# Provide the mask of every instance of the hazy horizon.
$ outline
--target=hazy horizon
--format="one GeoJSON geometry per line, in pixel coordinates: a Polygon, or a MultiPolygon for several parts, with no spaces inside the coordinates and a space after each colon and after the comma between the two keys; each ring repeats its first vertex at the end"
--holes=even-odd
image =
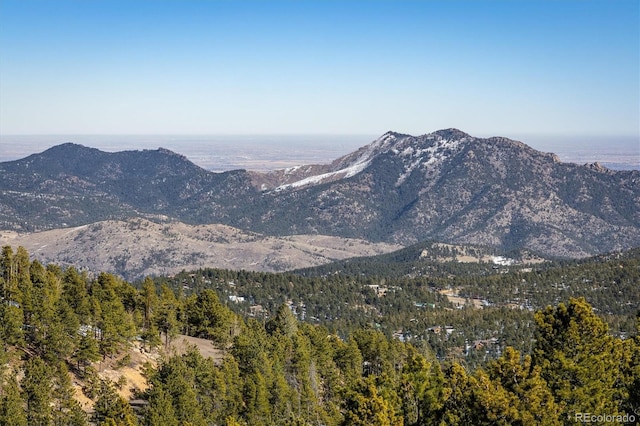
{"type": "MultiPolygon", "coordinates": [[[[183,155],[199,166],[212,171],[219,172],[242,168],[261,171],[277,169],[306,164],[321,164],[328,163],[361,147],[370,143],[381,135],[289,135],[0,135],[0,162],[17,160],[32,154],[39,153],[53,146],[68,142],[76,143],[108,152],[165,148],[183,155]]],[[[636,136],[591,136],[569,135],[510,135],[511,139],[518,140],[540,151],[556,153],[562,161],[580,164],[597,162],[612,169],[640,169],[640,142],[636,136]]],[[[505,135],[471,135],[480,137],[499,136],[505,135]]]]}

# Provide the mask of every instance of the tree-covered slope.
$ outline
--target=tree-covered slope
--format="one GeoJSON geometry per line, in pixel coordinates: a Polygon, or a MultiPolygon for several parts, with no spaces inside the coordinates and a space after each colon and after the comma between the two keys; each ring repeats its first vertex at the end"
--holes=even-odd
{"type": "MultiPolygon", "coordinates": [[[[405,342],[368,325],[348,324],[348,333],[342,337],[331,330],[329,320],[322,326],[301,318],[298,307],[281,304],[259,319],[236,314],[226,306],[228,294],[209,288],[191,290],[188,295],[147,278],[136,287],[109,274],[93,276],[29,260],[28,252],[4,247],[0,259],[0,423],[14,425],[239,425],[275,425],[290,424],[335,425],[543,424],[558,425],[583,421],[585,413],[618,423],[635,423],[638,419],[640,371],[640,342],[636,331],[624,339],[611,335],[606,324],[583,298],[570,298],[527,317],[534,335],[524,353],[508,346],[474,368],[462,358],[437,359],[438,350],[425,341],[405,342]],[[118,359],[113,368],[129,368],[134,351],[162,355],[143,367],[147,384],[126,401],[121,394],[128,381],[110,379],[104,361],[118,359]],[[205,358],[195,348],[180,354],[161,350],[180,332],[211,340],[225,355],[220,359],[205,358]],[[84,410],[79,400],[91,405],[84,410]]],[[[237,284],[248,278],[266,285],[282,276],[280,293],[287,295],[297,286],[328,290],[327,284],[291,276],[237,272],[237,284]]],[[[469,309],[465,307],[466,324],[481,333],[469,309]]],[[[492,344],[490,338],[473,343],[477,352],[492,344]]],[[[514,318],[495,316],[492,320],[509,324],[514,318]]],[[[228,280],[232,272],[218,271],[219,277],[228,280]]],[[[198,272],[186,276],[192,279],[208,275],[198,272]]],[[[447,336],[449,328],[442,327],[444,331],[428,331],[447,336]]]]}

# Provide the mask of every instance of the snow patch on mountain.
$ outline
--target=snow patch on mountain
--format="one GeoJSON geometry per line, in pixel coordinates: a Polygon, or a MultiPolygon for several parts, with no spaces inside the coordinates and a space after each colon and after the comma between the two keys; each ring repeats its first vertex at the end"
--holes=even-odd
{"type": "Polygon", "coordinates": [[[361,162],[337,171],[331,172],[309,177],[292,183],[279,186],[274,190],[277,192],[288,189],[300,187],[312,184],[318,184],[328,180],[333,177],[342,178],[348,178],[353,176],[365,169],[370,162],[366,161],[365,162],[361,162]]]}
{"type": "MultiPolygon", "coordinates": [[[[449,139],[433,134],[417,137],[388,132],[378,139],[354,152],[335,161],[328,172],[306,177],[297,181],[278,186],[274,190],[276,192],[353,177],[367,168],[374,158],[382,154],[390,153],[403,159],[404,170],[396,182],[396,186],[400,186],[417,167],[427,168],[442,163],[445,159],[459,151],[461,145],[467,138],[455,139],[455,135],[449,139]]],[[[284,174],[288,174],[298,168],[286,169],[284,174]]]]}
{"type": "Polygon", "coordinates": [[[305,178],[295,182],[279,186],[274,190],[277,192],[284,190],[302,187],[307,185],[318,184],[327,181],[353,177],[368,167],[372,159],[379,154],[387,151],[396,142],[397,138],[395,134],[388,132],[370,144],[360,149],[354,153],[343,158],[336,162],[339,169],[329,172],[305,178]]]}
{"type": "MultiPolygon", "coordinates": [[[[445,139],[437,140],[433,145],[421,149],[417,149],[412,146],[405,148],[399,155],[405,159],[405,166],[404,171],[399,177],[394,186],[399,187],[411,174],[419,166],[426,168],[434,166],[441,163],[459,150],[461,144],[465,139],[459,140],[449,140],[445,139]]],[[[430,136],[425,139],[430,141],[434,138],[430,136]]]]}

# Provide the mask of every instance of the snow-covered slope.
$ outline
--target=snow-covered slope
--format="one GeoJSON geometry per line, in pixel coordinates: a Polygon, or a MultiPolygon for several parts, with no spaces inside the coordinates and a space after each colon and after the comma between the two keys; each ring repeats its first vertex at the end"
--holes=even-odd
{"type": "MultiPolygon", "coordinates": [[[[354,176],[364,170],[375,156],[389,149],[396,141],[399,136],[392,132],[388,132],[370,144],[363,147],[353,153],[349,154],[334,161],[328,168],[327,172],[306,177],[297,181],[278,186],[274,191],[280,191],[333,181],[354,176]]],[[[293,168],[285,171],[285,175],[300,169],[293,168]]]]}
{"type": "MultiPolygon", "coordinates": [[[[391,154],[401,158],[404,165],[404,170],[398,178],[397,185],[401,185],[408,176],[419,166],[426,167],[435,165],[443,161],[448,156],[456,153],[461,144],[467,140],[468,135],[454,129],[450,129],[446,131],[437,132],[417,137],[393,132],[387,132],[378,139],[354,152],[336,160],[328,167],[328,171],[311,175],[295,181],[280,185],[275,188],[276,192],[325,183],[352,177],[366,169],[376,157],[385,154],[391,154]]],[[[303,166],[299,168],[292,168],[284,171],[284,176],[300,170],[303,166]]]]}

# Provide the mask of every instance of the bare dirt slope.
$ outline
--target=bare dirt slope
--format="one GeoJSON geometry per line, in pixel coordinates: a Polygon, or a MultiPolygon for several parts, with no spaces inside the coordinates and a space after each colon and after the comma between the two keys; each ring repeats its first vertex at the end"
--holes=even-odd
{"type": "Polygon", "coordinates": [[[72,264],[76,267],[92,271],[103,271],[115,273],[129,279],[135,279],[147,275],[171,274],[183,270],[191,270],[206,267],[276,272],[317,265],[356,256],[367,256],[389,252],[402,247],[395,244],[373,243],[362,240],[320,235],[299,235],[276,237],[243,231],[229,226],[216,224],[193,226],[178,222],[160,224],[143,219],[138,218],[125,221],[105,221],[78,227],[24,234],[0,230],[0,241],[1,245],[24,246],[37,259],[44,263],[72,264]]]}
{"type": "MultiPolygon", "coordinates": [[[[150,351],[142,349],[136,342],[125,351],[113,358],[109,358],[93,363],[95,369],[99,378],[110,381],[115,385],[117,393],[127,401],[133,401],[148,388],[149,384],[144,374],[148,364],[155,368],[163,355],[177,355],[186,353],[189,349],[194,347],[206,358],[212,358],[216,364],[222,362],[225,352],[217,347],[209,340],[183,335],[178,335],[171,342],[168,350],[163,346],[150,351]]],[[[75,392],[74,397],[80,404],[84,411],[89,414],[93,413],[93,407],[96,401],[88,397],[83,389],[89,384],[81,377],[71,372],[69,373],[75,392]]]]}

